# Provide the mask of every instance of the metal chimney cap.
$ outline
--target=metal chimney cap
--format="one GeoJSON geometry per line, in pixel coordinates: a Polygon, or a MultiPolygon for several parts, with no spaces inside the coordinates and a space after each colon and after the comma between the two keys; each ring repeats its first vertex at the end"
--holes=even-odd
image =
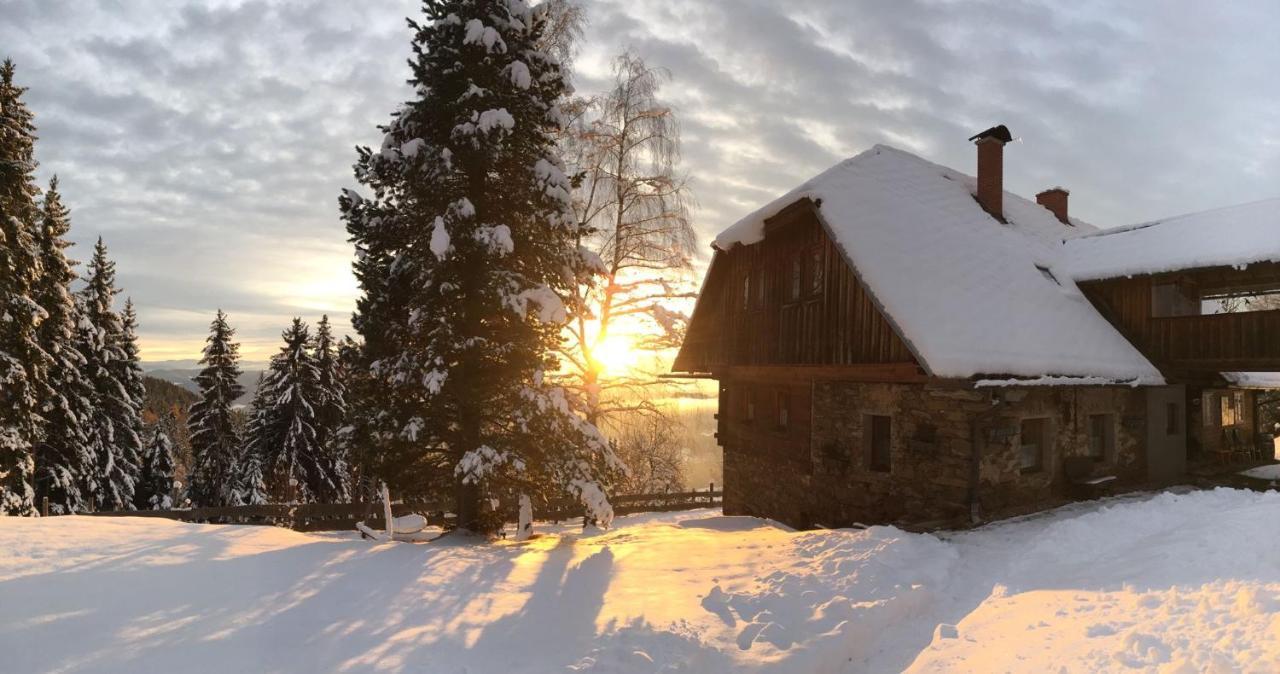
{"type": "Polygon", "coordinates": [[[968,140],[973,141],[980,141],[990,138],[1005,143],[1011,142],[1013,139],[1011,134],[1007,127],[1003,124],[992,127],[970,137],[968,140]]]}

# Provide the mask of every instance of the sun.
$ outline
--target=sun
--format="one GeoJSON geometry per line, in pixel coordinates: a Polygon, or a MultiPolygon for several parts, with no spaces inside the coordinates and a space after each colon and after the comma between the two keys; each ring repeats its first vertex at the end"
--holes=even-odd
{"type": "Polygon", "coordinates": [[[633,348],[634,342],[629,336],[615,333],[610,335],[601,343],[597,345],[593,353],[594,359],[600,364],[603,374],[619,375],[631,370],[639,363],[641,354],[633,348]]]}

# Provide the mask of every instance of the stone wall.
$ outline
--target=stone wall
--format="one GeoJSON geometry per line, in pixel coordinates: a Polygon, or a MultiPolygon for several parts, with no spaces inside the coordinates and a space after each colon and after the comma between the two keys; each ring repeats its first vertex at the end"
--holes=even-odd
{"type": "Polygon", "coordinates": [[[807,526],[812,523],[812,513],[808,495],[814,474],[810,454],[812,387],[809,382],[783,382],[728,383],[721,410],[721,443],[724,447],[724,512],[731,515],[745,514],[772,518],[796,526],[807,526]],[[778,393],[786,393],[790,404],[788,425],[784,428],[778,424],[778,393]],[[750,392],[754,392],[754,419],[746,419],[750,392]]]}
{"type": "Polygon", "coordinates": [[[1068,495],[1062,465],[1065,456],[1088,455],[1090,447],[1090,415],[1107,415],[1112,445],[1094,465],[1094,475],[1116,475],[1119,487],[1141,483],[1145,477],[1145,399],[1142,389],[1123,387],[1032,387],[978,390],[950,384],[888,384],[823,381],[807,382],[728,381],[721,440],[725,448],[725,513],[768,516],[798,527],[883,523],[922,526],[968,521],[975,437],[979,452],[977,476],[980,509],[984,519],[1056,505],[1068,495]],[[744,401],[752,390],[757,400],[774,398],[777,390],[786,390],[793,405],[808,405],[810,413],[783,431],[762,423],[759,401],[754,423],[744,422],[744,401]],[[1023,419],[1046,418],[1049,442],[1038,470],[1024,471],[1020,461],[1020,435],[1023,419]],[[890,417],[890,470],[872,470],[869,457],[869,414],[890,417]]]}

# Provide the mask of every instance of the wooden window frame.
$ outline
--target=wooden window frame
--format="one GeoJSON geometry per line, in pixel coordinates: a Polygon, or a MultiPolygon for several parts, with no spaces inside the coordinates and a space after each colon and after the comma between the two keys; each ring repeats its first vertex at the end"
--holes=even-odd
{"type": "Polygon", "coordinates": [[[1018,445],[1019,473],[1024,474],[1031,474],[1040,473],[1045,470],[1048,447],[1053,443],[1053,425],[1051,417],[1038,416],[1022,418],[1019,424],[1018,445]],[[1036,444],[1038,450],[1035,463],[1030,465],[1026,465],[1024,451],[1028,445],[1025,441],[1027,433],[1026,429],[1028,422],[1042,422],[1043,426],[1036,444]]]}
{"type": "Polygon", "coordinates": [[[803,294],[804,281],[803,266],[803,258],[799,255],[794,255],[790,257],[790,272],[789,301],[792,302],[800,300],[803,294]]]}
{"type": "Polygon", "coordinates": [[[1112,461],[1115,455],[1117,438],[1116,423],[1116,414],[1108,412],[1088,414],[1088,455],[1096,462],[1112,461]],[[1095,453],[1094,443],[1095,437],[1095,423],[1101,423],[1100,453],[1095,453]]]}
{"type": "Polygon", "coordinates": [[[863,431],[865,458],[865,464],[868,471],[879,473],[893,473],[893,419],[891,414],[864,414],[863,423],[863,431]],[[877,451],[878,447],[876,430],[877,426],[877,418],[885,421],[885,434],[883,438],[885,453],[882,461],[877,451]]]}
{"type": "Polygon", "coordinates": [[[810,297],[816,297],[822,294],[824,279],[824,261],[823,248],[820,246],[814,246],[809,250],[808,257],[810,264],[810,269],[808,277],[808,293],[810,297]]]}
{"type": "Polygon", "coordinates": [[[767,275],[764,269],[756,271],[754,275],[755,293],[755,307],[758,309],[765,309],[767,302],[767,275]]]}

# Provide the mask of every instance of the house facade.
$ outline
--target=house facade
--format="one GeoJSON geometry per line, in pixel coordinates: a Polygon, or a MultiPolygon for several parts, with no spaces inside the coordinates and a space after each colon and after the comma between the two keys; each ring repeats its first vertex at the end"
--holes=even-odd
{"type": "Polygon", "coordinates": [[[1262,296],[1280,289],[1280,200],[1103,231],[1068,215],[1068,193],[1055,187],[1029,201],[1003,191],[1003,148],[1010,134],[998,126],[977,136],[978,176],[972,177],[882,145],[833,167],[740,221],[716,238],[714,256],[673,370],[719,380],[718,440],[724,450],[725,512],[771,517],[798,527],[886,523],[922,528],[976,521],[1048,507],[1105,487],[1124,489],[1184,480],[1189,462],[1257,458],[1257,390],[1279,381],[1280,310],[1209,314],[1217,299],[1262,296]]]}

